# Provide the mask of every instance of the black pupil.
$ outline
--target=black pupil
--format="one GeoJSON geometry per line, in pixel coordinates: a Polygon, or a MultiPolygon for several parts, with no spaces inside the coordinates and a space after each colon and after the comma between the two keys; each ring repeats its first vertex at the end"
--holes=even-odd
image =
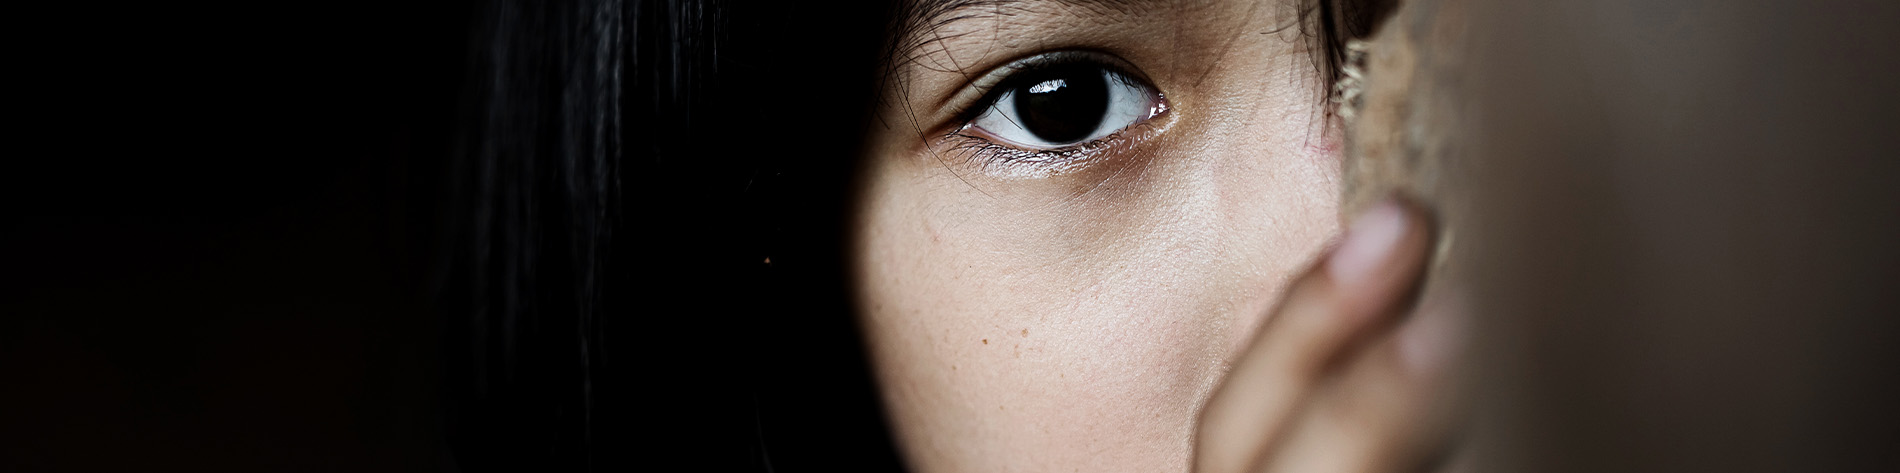
{"type": "Polygon", "coordinates": [[[1037,74],[1014,91],[1015,107],[1024,128],[1039,138],[1054,143],[1070,143],[1085,139],[1101,125],[1108,107],[1109,95],[1106,73],[1095,67],[1066,67],[1037,74]]]}

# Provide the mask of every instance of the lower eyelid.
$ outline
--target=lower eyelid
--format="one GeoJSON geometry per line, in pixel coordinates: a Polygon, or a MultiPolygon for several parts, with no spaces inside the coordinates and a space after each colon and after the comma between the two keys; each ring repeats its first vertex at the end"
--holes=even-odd
{"type": "MultiPolygon", "coordinates": [[[[1142,92],[1149,101],[1149,108],[1119,129],[1089,141],[1053,149],[1027,149],[999,136],[987,136],[995,132],[975,125],[978,118],[989,113],[996,113],[997,99],[1007,99],[1008,93],[992,95],[982,101],[983,105],[965,112],[959,126],[935,139],[926,152],[938,155],[936,160],[944,165],[1003,179],[1040,179],[1075,173],[1105,161],[1113,160],[1135,145],[1148,140],[1166,128],[1164,121],[1157,120],[1171,111],[1167,99],[1157,88],[1116,58],[1098,62],[1112,81],[1142,92]]],[[[1008,66],[1002,71],[988,74],[1014,74],[1025,67],[1008,66]]],[[[988,84],[993,87],[1004,86],[999,84],[988,84]]]]}
{"type": "Polygon", "coordinates": [[[1092,141],[1057,149],[1036,151],[1018,149],[969,132],[967,127],[943,136],[933,152],[952,154],[942,161],[947,165],[961,167],[1002,179],[1044,179],[1073,173],[1110,159],[1119,152],[1151,138],[1162,130],[1151,125],[1154,120],[1145,120],[1092,141]]]}
{"type": "MultiPolygon", "coordinates": [[[[1112,126],[1118,128],[1108,133],[1119,132],[1165,113],[1168,107],[1163,94],[1152,85],[1137,76],[1125,71],[1119,66],[1101,64],[1096,66],[1114,86],[1110,87],[1111,94],[1107,112],[1097,134],[1112,126]],[[1134,101],[1145,102],[1145,109],[1117,112],[1124,105],[1135,106],[1134,101]]],[[[1012,120],[1007,123],[997,122],[993,115],[1006,120],[1011,113],[1008,106],[1014,91],[1005,90],[984,100],[982,105],[964,113],[958,133],[973,128],[981,129],[992,135],[993,141],[1027,151],[1066,149],[1077,145],[1049,148],[1009,136],[1020,133],[1031,133],[1012,120]],[[992,122],[987,125],[982,123],[987,119],[992,122]]],[[[1105,138],[1105,134],[1095,139],[1105,138]]]]}

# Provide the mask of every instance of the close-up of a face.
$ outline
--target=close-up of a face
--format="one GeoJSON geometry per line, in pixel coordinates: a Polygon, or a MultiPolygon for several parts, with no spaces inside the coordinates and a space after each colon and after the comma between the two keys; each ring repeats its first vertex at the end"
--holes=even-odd
{"type": "Polygon", "coordinates": [[[235,17],[161,3],[34,5],[18,64],[25,77],[0,242],[0,471],[68,471],[1200,473],[1774,472],[1900,471],[1900,184],[1900,1],[1849,0],[904,0],[821,2],[726,0],[479,0],[326,5],[258,3],[235,17]]]}
{"type": "Polygon", "coordinates": [[[1295,272],[1305,267],[1339,230],[1341,134],[1326,106],[1327,83],[1314,61],[1298,4],[1278,1],[1122,2],[955,2],[918,14],[925,26],[905,31],[870,137],[853,245],[864,329],[898,444],[912,466],[921,471],[1176,471],[1188,468],[1197,413],[1295,272]]]}

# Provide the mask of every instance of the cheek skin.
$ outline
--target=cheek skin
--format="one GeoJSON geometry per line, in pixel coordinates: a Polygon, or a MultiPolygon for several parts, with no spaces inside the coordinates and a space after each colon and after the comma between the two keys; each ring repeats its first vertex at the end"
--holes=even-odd
{"type": "Polygon", "coordinates": [[[1256,64],[1219,72],[1190,94],[1207,103],[1239,104],[1190,111],[1125,166],[1140,166],[1098,181],[1104,189],[1075,199],[1076,182],[963,180],[930,157],[876,155],[867,171],[857,235],[859,301],[872,358],[900,445],[915,471],[1184,471],[1191,459],[1191,435],[1199,407],[1227,369],[1228,359],[1249,340],[1288,277],[1303,267],[1337,229],[1338,159],[1315,123],[1316,101],[1297,80],[1268,80],[1286,88],[1261,91],[1261,77],[1280,77],[1264,71],[1304,69],[1256,64]]]}

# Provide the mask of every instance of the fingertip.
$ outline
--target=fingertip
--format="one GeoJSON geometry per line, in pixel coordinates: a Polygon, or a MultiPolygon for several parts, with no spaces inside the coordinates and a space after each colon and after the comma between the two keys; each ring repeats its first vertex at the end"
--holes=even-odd
{"type": "Polygon", "coordinates": [[[1365,285],[1379,270],[1399,247],[1410,224],[1408,212],[1392,199],[1386,199],[1363,212],[1352,221],[1340,243],[1329,256],[1325,264],[1326,272],[1334,283],[1344,287],[1356,287],[1365,285]]]}
{"type": "Polygon", "coordinates": [[[1432,242],[1432,219],[1430,213],[1408,200],[1395,196],[1382,200],[1355,218],[1340,242],[1321,264],[1327,280],[1334,286],[1342,311],[1364,317],[1371,317],[1403,304],[1418,286],[1432,242]]]}
{"type": "Polygon", "coordinates": [[[1324,265],[1326,273],[1333,282],[1347,288],[1355,288],[1380,282],[1380,276],[1405,267],[1416,259],[1430,241],[1431,216],[1428,212],[1408,199],[1394,196],[1383,199],[1354,218],[1341,240],[1328,257],[1324,265]]]}

